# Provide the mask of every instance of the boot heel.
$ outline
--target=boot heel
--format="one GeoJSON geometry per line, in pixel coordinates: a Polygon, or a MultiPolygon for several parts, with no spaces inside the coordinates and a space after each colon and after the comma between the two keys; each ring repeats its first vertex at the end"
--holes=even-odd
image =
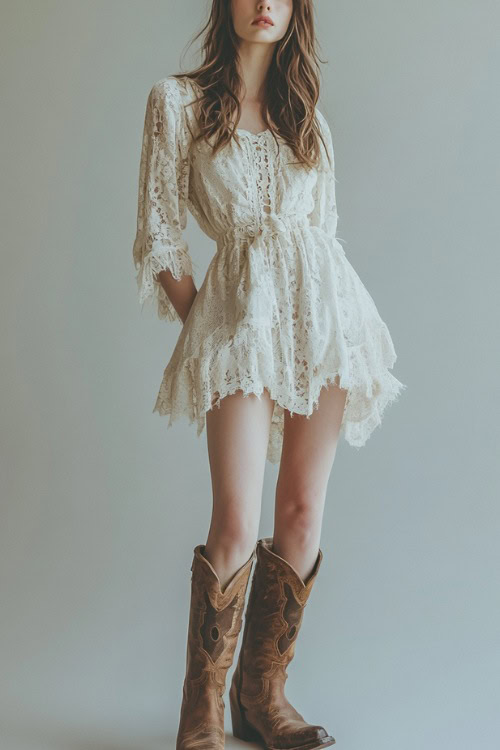
{"type": "Polygon", "coordinates": [[[249,724],[244,715],[244,710],[235,694],[234,690],[230,690],[229,699],[230,697],[230,709],[232,724],[233,736],[238,739],[249,742],[255,742],[262,743],[262,737],[258,731],[253,726],[249,724]]]}

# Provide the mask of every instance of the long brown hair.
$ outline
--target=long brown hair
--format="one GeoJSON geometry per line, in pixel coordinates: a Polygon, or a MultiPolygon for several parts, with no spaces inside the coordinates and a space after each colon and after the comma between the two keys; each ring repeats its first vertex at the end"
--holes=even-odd
{"type": "MultiPolygon", "coordinates": [[[[320,153],[319,137],[325,146],[315,109],[319,96],[319,59],[316,49],[312,0],[293,0],[293,11],[288,28],[282,39],[277,42],[264,84],[266,94],[262,114],[264,121],[275,137],[277,132],[291,148],[298,162],[309,167],[318,166],[320,153]]],[[[213,138],[213,154],[235,137],[238,141],[237,124],[242,113],[238,97],[242,87],[242,80],[237,70],[238,38],[234,29],[231,11],[231,0],[213,0],[209,19],[201,31],[194,36],[193,42],[204,33],[202,51],[205,59],[200,66],[190,72],[172,74],[177,79],[188,78],[199,89],[199,96],[191,103],[198,106],[196,112],[198,131],[194,139],[213,138]]]]}

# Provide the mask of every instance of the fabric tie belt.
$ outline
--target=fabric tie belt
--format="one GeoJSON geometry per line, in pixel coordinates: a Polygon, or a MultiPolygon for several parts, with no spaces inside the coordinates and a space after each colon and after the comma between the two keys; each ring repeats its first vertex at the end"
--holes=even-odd
{"type": "Polygon", "coordinates": [[[259,228],[249,227],[248,232],[250,237],[262,237],[263,235],[270,236],[280,233],[286,232],[288,229],[290,220],[294,220],[296,217],[292,215],[283,215],[273,212],[266,215],[263,223],[259,228]]]}
{"type": "Polygon", "coordinates": [[[273,318],[279,315],[275,274],[279,271],[279,265],[273,263],[275,255],[272,251],[271,238],[278,235],[283,242],[287,233],[302,223],[309,224],[308,214],[280,214],[274,212],[264,215],[261,226],[245,225],[234,226],[222,238],[225,244],[236,241],[240,244],[243,240],[246,246],[241,249],[239,272],[234,301],[234,308],[237,323],[245,322],[257,327],[272,325],[273,318]]]}
{"type": "Polygon", "coordinates": [[[227,233],[221,235],[220,240],[223,242],[238,240],[250,240],[248,250],[257,249],[262,242],[277,234],[284,233],[301,223],[308,223],[308,214],[281,214],[274,212],[265,214],[261,225],[257,227],[253,225],[242,225],[231,227],[227,233]]]}

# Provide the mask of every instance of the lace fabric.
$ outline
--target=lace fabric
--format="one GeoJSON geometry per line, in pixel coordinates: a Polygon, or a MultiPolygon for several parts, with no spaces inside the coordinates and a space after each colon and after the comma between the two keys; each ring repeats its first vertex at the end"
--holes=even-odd
{"type": "Polygon", "coordinates": [[[256,134],[238,128],[238,137],[212,157],[210,144],[191,140],[196,127],[193,108],[186,106],[196,94],[193,82],[168,77],[153,84],[147,102],[140,167],[137,233],[133,251],[140,301],[155,300],[159,317],[180,320],[155,274],[168,268],[177,279],[193,273],[194,265],[183,235],[189,210],[203,231],[218,244],[166,367],[153,410],[169,417],[169,428],[181,415],[196,423],[198,437],[204,430],[206,410],[218,407],[223,397],[240,389],[246,397],[251,393],[261,396],[265,388],[275,401],[267,455],[271,463],[279,462],[283,435],[284,409],[308,416],[318,407],[321,388],[333,382],[348,390],[341,431],[350,445],[361,447],[381,421],[384,410],[406,387],[390,372],[397,358],[388,328],[379,315],[375,303],[347,258],[338,238],[333,139],[326,119],[317,108],[316,113],[326,145],[319,168],[308,170],[296,164],[292,150],[269,130],[256,134]]]}

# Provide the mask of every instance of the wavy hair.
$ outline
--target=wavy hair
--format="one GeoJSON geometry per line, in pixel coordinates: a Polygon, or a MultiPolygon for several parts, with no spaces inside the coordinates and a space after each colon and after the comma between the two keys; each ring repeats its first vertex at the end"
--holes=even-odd
{"type": "MultiPolygon", "coordinates": [[[[283,38],[277,41],[264,83],[265,99],[262,109],[262,117],[267,127],[274,135],[278,134],[292,150],[299,164],[314,168],[319,164],[321,140],[330,159],[315,111],[319,96],[320,62],[316,49],[312,0],[293,0],[293,11],[288,28],[283,38]]],[[[198,129],[195,140],[213,138],[213,154],[234,138],[239,142],[237,128],[241,113],[239,97],[243,84],[237,68],[239,39],[235,32],[231,12],[231,0],[213,0],[210,15],[204,27],[194,36],[193,42],[204,34],[202,50],[204,59],[200,66],[186,73],[175,73],[172,77],[191,80],[200,93],[191,105],[195,106],[198,129]]]]}

